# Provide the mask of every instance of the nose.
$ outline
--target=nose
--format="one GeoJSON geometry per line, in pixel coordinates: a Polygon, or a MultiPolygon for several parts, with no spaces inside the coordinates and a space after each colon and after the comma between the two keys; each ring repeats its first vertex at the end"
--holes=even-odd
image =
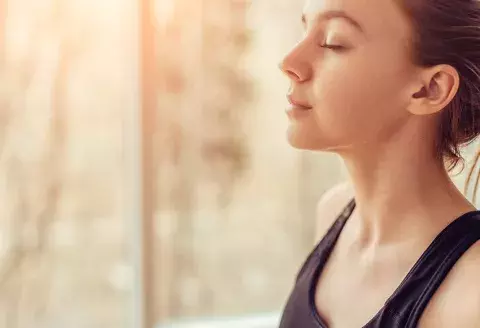
{"type": "Polygon", "coordinates": [[[306,55],[302,50],[300,46],[298,46],[288,53],[278,65],[280,70],[286,75],[294,82],[301,83],[307,81],[311,78],[312,74],[312,69],[310,64],[306,55]]]}

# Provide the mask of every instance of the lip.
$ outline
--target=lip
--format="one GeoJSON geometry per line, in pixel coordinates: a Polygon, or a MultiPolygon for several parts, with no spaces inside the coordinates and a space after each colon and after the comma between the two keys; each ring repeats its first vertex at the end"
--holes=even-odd
{"type": "Polygon", "coordinates": [[[288,94],[287,97],[287,99],[291,105],[295,108],[307,110],[313,108],[311,105],[305,102],[295,99],[292,94],[288,94]]]}

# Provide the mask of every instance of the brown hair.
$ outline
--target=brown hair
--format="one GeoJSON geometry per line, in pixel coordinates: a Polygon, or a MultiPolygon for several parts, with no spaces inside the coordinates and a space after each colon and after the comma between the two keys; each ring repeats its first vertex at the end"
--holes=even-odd
{"type": "MultiPolygon", "coordinates": [[[[417,64],[427,67],[442,64],[450,65],[456,69],[460,77],[460,84],[458,92],[452,101],[441,113],[437,142],[437,152],[447,165],[449,173],[456,168],[458,164],[462,164],[461,173],[465,167],[465,161],[460,154],[460,148],[473,142],[480,133],[480,2],[476,0],[402,0],[401,5],[411,19],[416,33],[413,40],[414,58],[417,64]]],[[[465,184],[464,193],[466,194],[476,165],[480,157],[480,152],[478,152],[465,184]]],[[[480,174],[476,178],[473,196],[473,201],[475,201],[480,174]]]]}

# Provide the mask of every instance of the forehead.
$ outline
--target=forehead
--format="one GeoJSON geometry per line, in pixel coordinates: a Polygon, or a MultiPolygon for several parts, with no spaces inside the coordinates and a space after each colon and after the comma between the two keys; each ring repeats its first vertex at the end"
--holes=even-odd
{"type": "Polygon", "coordinates": [[[367,35],[371,36],[386,37],[393,37],[408,38],[411,34],[411,23],[398,2],[400,0],[307,0],[304,7],[303,12],[309,25],[314,23],[316,18],[323,13],[331,11],[342,11],[351,17],[361,25],[367,35]]]}

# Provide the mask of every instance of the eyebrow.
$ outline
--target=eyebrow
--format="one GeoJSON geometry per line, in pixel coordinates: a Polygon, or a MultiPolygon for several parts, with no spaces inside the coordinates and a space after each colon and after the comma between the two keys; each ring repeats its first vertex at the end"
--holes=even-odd
{"type": "MultiPolygon", "coordinates": [[[[343,19],[347,21],[362,33],[364,32],[364,30],[360,23],[359,23],[345,12],[336,10],[338,11],[333,10],[335,11],[328,11],[324,12],[317,16],[316,20],[324,20],[339,19],[337,18],[343,19]]],[[[307,14],[303,13],[301,18],[304,28],[306,28],[307,24],[307,20],[306,15],[307,14]]]]}

